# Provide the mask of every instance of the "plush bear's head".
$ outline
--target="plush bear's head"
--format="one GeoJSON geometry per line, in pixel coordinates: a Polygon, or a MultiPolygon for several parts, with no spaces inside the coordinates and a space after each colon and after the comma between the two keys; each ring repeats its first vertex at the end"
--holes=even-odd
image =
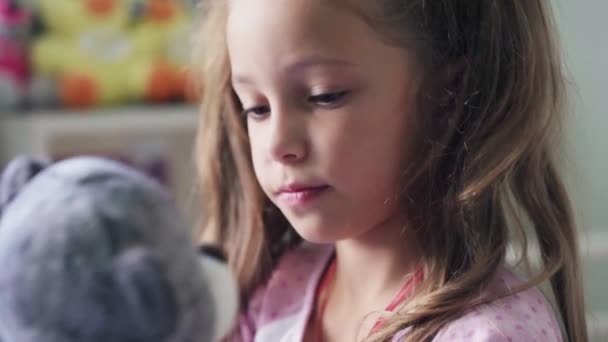
{"type": "Polygon", "coordinates": [[[114,162],[95,158],[82,157],[51,164],[26,158],[15,159],[7,168],[0,183],[1,218],[0,223],[0,335],[4,341],[35,342],[199,342],[214,341],[230,328],[237,302],[234,281],[225,267],[211,258],[203,256],[196,249],[173,200],[160,185],[140,173],[114,162]]]}

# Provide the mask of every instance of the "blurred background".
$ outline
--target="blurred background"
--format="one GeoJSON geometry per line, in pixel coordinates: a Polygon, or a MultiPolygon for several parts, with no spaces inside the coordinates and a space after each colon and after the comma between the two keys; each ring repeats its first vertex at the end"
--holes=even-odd
{"type": "MultiPolygon", "coordinates": [[[[190,39],[196,12],[196,1],[180,0],[0,0],[0,162],[4,163],[18,153],[48,156],[56,160],[80,154],[99,155],[116,159],[139,168],[157,179],[175,192],[182,208],[192,208],[192,146],[197,124],[196,105],[198,92],[187,67],[190,57],[190,39]]],[[[193,221],[195,213],[188,209],[188,215],[193,221]]]]}
{"type": "MultiPolygon", "coordinates": [[[[169,187],[193,223],[197,214],[195,198],[192,193],[194,177],[192,151],[197,121],[196,104],[199,92],[187,67],[191,47],[190,38],[197,11],[195,0],[0,0],[0,168],[15,154],[25,153],[49,156],[57,160],[75,155],[94,154],[114,158],[139,168],[169,187]]],[[[569,78],[571,110],[566,129],[566,146],[562,161],[581,227],[581,240],[589,313],[589,322],[595,341],[608,341],[608,295],[605,288],[608,283],[608,118],[608,105],[605,100],[608,88],[608,25],[605,18],[608,8],[606,0],[587,0],[583,1],[553,0],[569,78]]]]}
{"type": "Polygon", "coordinates": [[[608,12],[608,2],[604,0],[586,0],[582,1],[560,0],[553,0],[558,26],[561,36],[566,65],[568,69],[571,111],[566,128],[566,152],[562,160],[568,179],[569,187],[582,231],[582,251],[584,259],[584,272],[590,324],[595,335],[593,341],[608,341],[608,104],[606,100],[608,92],[608,22],[605,17],[608,12]]]}

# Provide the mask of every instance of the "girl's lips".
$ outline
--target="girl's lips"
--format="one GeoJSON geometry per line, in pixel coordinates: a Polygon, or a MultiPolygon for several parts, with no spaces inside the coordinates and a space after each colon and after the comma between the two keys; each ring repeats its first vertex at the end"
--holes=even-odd
{"type": "Polygon", "coordinates": [[[325,185],[316,186],[298,185],[290,185],[280,189],[276,194],[278,200],[282,203],[289,207],[295,208],[304,206],[312,202],[317,199],[329,189],[329,186],[325,185]]]}

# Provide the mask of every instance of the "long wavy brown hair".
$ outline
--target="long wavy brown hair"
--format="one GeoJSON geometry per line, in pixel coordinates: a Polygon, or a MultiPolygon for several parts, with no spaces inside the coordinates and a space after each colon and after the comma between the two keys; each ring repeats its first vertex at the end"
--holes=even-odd
{"type": "MultiPolygon", "coordinates": [[[[399,330],[411,327],[407,341],[429,341],[444,325],[483,301],[478,297],[504,263],[510,247],[520,251],[519,264],[529,264],[528,245],[537,246],[539,257],[523,289],[547,282],[565,327],[565,338],[575,342],[587,340],[576,228],[570,202],[556,166],[564,111],[565,84],[551,8],[546,0],[394,0],[360,1],[354,9],[389,43],[413,50],[426,66],[426,82],[419,95],[422,127],[421,139],[402,191],[408,199],[408,212],[415,212],[414,226],[422,254],[425,278],[412,300],[396,313],[371,340],[387,341],[399,330]]],[[[222,245],[238,278],[245,300],[259,284],[265,281],[283,252],[298,243],[299,239],[282,214],[264,195],[256,180],[252,167],[246,127],[230,82],[231,77],[225,37],[228,3],[224,0],[210,0],[203,9],[202,26],[197,38],[195,58],[204,88],[197,145],[197,160],[203,216],[201,238],[222,245]]]]}

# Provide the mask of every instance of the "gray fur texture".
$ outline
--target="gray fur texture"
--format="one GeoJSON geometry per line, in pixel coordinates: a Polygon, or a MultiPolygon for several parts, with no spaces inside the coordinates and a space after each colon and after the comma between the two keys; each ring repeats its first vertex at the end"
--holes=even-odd
{"type": "Polygon", "coordinates": [[[7,167],[0,184],[1,215],[0,222],[0,339],[5,342],[206,342],[214,337],[216,299],[210,294],[209,283],[215,279],[207,279],[198,254],[173,200],[157,183],[136,171],[115,162],[95,158],[81,157],[53,164],[28,158],[18,158],[7,167]]]}

